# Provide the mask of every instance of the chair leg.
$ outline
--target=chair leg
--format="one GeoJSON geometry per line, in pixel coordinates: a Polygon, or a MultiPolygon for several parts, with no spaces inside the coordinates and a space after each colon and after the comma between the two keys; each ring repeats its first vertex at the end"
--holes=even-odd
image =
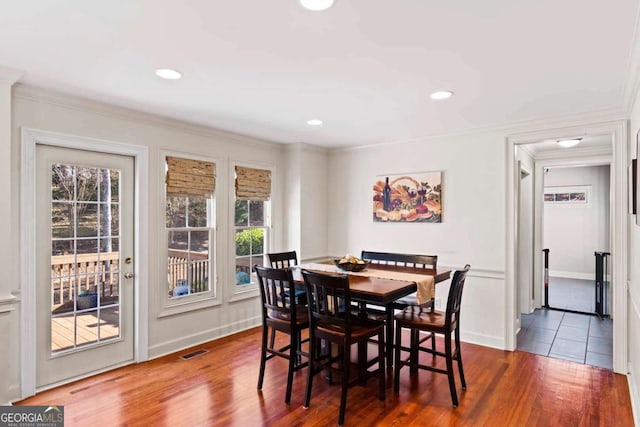
{"type": "Polygon", "coordinates": [[[435,360],[436,356],[436,340],[435,342],[436,337],[435,333],[432,332],[430,333],[431,337],[431,342],[432,356],[435,360]]]}
{"type": "Polygon", "coordinates": [[[260,390],[262,389],[264,375],[266,362],[266,354],[268,331],[269,328],[265,325],[263,325],[262,341],[261,350],[261,355],[259,375],[257,389],[260,390]]]}
{"type": "Polygon", "coordinates": [[[270,339],[270,348],[274,348],[275,344],[275,340],[276,332],[275,328],[272,328],[272,333],[270,339]]]}
{"type": "Polygon", "coordinates": [[[305,393],[305,398],[303,408],[308,409],[310,404],[311,392],[316,360],[319,360],[319,354],[318,356],[319,349],[316,349],[317,343],[315,337],[312,335],[310,335],[309,344],[309,360],[307,370],[307,381],[305,393]]]}
{"type": "Polygon", "coordinates": [[[458,406],[458,401],[453,370],[453,359],[451,337],[451,333],[446,333],[444,338],[445,342],[445,349],[446,367],[449,384],[453,404],[454,408],[458,406]]]}
{"type": "Polygon", "coordinates": [[[379,380],[379,399],[384,402],[386,398],[386,374],[385,365],[386,351],[384,342],[383,337],[383,331],[378,336],[378,351],[379,373],[378,372],[379,380]]]}
{"type": "Polygon", "coordinates": [[[343,426],[344,422],[344,418],[347,399],[347,393],[349,384],[350,370],[350,351],[345,344],[342,351],[342,356],[341,360],[342,368],[341,370],[343,374],[341,380],[341,395],[338,424],[343,426]]]}
{"type": "Polygon", "coordinates": [[[298,332],[294,330],[291,334],[290,339],[289,358],[289,362],[287,382],[287,386],[285,399],[285,403],[289,405],[291,398],[292,386],[294,369],[296,362],[298,351],[297,353],[298,345],[298,332]]]}
{"type": "Polygon", "coordinates": [[[400,371],[401,341],[402,336],[401,331],[402,329],[400,323],[397,322],[396,326],[395,337],[395,343],[394,378],[394,391],[397,392],[399,391],[399,377],[400,371]]]}
{"type": "Polygon", "coordinates": [[[416,375],[418,371],[419,349],[419,330],[411,328],[410,333],[411,338],[410,345],[410,375],[412,376],[416,375]]]}
{"type": "Polygon", "coordinates": [[[460,341],[460,336],[459,325],[455,329],[455,338],[457,358],[459,372],[463,391],[466,390],[466,382],[464,374],[463,367],[461,352],[460,341]]]}

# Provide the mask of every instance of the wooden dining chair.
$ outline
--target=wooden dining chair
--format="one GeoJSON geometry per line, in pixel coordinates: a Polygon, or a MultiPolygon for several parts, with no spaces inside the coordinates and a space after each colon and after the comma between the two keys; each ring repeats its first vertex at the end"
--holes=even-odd
{"type": "Polygon", "coordinates": [[[267,257],[272,268],[280,268],[280,269],[293,267],[298,264],[296,251],[287,251],[289,252],[272,253],[268,253],[267,257]]]}
{"type": "Polygon", "coordinates": [[[294,286],[294,281],[291,270],[285,269],[273,269],[256,265],[254,269],[257,274],[262,303],[262,321],[263,326],[260,367],[258,383],[258,390],[262,389],[265,370],[267,360],[277,356],[289,360],[285,403],[289,403],[291,397],[293,376],[293,372],[308,366],[308,362],[301,363],[302,356],[309,357],[301,349],[301,344],[306,341],[301,339],[301,332],[309,326],[308,313],[305,306],[300,306],[284,292],[294,286]],[[289,343],[279,349],[275,347],[275,332],[283,332],[289,336],[289,343]],[[269,329],[272,329],[272,339],[268,340],[269,329]]]}
{"type": "Polygon", "coordinates": [[[385,401],[385,353],[383,337],[384,324],[378,321],[357,317],[347,308],[351,306],[351,300],[348,277],[343,275],[326,275],[302,270],[307,293],[310,331],[309,336],[309,351],[310,357],[304,407],[309,408],[314,374],[328,369],[330,375],[337,372],[341,379],[341,395],[338,422],[341,426],[344,422],[347,394],[349,387],[372,376],[378,376],[378,396],[380,400],[385,401]],[[351,380],[351,348],[353,344],[366,346],[369,338],[377,335],[378,345],[378,356],[371,360],[358,360],[358,377],[351,380]],[[338,358],[332,357],[331,346],[332,342],[338,346],[338,358]],[[327,352],[320,354],[320,339],[327,343],[327,352]],[[377,369],[371,371],[367,369],[377,364],[377,369]]]}
{"type": "MultiPolygon", "coordinates": [[[[415,268],[415,269],[436,270],[438,257],[434,255],[406,254],[366,251],[362,251],[361,255],[361,259],[367,261],[371,264],[388,265],[415,268]]],[[[395,309],[401,310],[409,306],[414,306],[418,305],[415,293],[399,299],[394,304],[395,309]]],[[[429,307],[434,301],[430,301],[424,305],[429,307]]]]}
{"type": "MultiPolygon", "coordinates": [[[[435,270],[437,266],[437,255],[407,254],[369,251],[363,250],[361,253],[361,258],[373,265],[386,265],[428,270],[435,270]]],[[[393,303],[393,310],[402,310],[408,307],[419,306],[417,299],[417,294],[413,293],[397,300],[393,303]]],[[[367,305],[367,312],[371,318],[387,321],[386,310],[373,306],[367,305]]],[[[432,334],[420,337],[418,331],[414,331],[415,339],[421,343],[433,338],[432,334]]],[[[423,308],[433,308],[434,300],[422,304],[423,308]]],[[[432,348],[435,352],[435,339],[432,342],[432,348]]],[[[385,339],[392,339],[390,336],[385,339]]]]}
{"type": "MultiPolygon", "coordinates": [[[[286,251],[288,252],[272,253],[268,253],[267,256],[271,268],[277,268],[282,269],[294,267],[298,264],[296,251],[286,251]]],[[[294,293],[296,300],[299,304],[306,304],[306,293],[303,287],[295,287],[294,293]]]]}
{"type": "Polygon", "coordinates": [[[467,264],[463,270],[459,270],[454,273],[448,296],[446,312],[432,311],[423,307],[416,309],[409,307],[394,316],[396,324],[395,342],[394,379],[394,391],[399,392],[399,381],[400,369],[404,366],[409,366],[411,371],[419,369],[423,369],[438,373],[447,374],[451,396],[454,408],[458,406],[458,402],[453,369],[453,360],[457,362],[462,389],[466,390],[466,383],[464,375],[460,343],[460,309],[462,294],[467,273],[471,267],[467,264]],[[430,333],[431,338],[435,344],[435,334],[444,334],[444,352],[421,346],[419,341],[415,337],[414,331],[425,331],[430,333]],[[435,360],[437,356],[445,358],[446,369],[437,368],[436,366],[420,364],[419,358],[420,350],[432,354],[435,360]],[[402,347],[402,328],[411,330],[410,339],[410,347],[402,347]],[[401,351],[410,352],[407,360],[401,360],[401,351]],[[455,352],[452,348],[451,334],[454,333],[455,345],[455,352]]]}

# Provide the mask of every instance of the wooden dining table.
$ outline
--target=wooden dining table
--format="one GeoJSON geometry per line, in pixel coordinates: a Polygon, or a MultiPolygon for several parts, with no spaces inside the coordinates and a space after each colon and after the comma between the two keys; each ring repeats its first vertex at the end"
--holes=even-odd
{"type": "MultiPolygon", "coordinates": [[[[351,299],[359,303],[364,313],[367,304],[377,305],[384,308],[386,333],[385,340],[387,367],[391,367],[393,363],[393,341],[394,329],[393,325],[394,313],[393,302],[417,291],[417,284],[413,281],[397,280],[393,279],[353,275],[346,271],[339,273],[348,275],[351,299]]],[[[426,269],[378,264],[370,264],[367,270],[382,270],[433,276],[435,284],[448,280],[451,274],[451,270],[442,268],[426,269]]],[[[306,268],[304,263],[293,269],[294,280],[298,283],[304,283],[300,270],[305,269],[326,274],[333,274],[310,268],[306,268]]]]}

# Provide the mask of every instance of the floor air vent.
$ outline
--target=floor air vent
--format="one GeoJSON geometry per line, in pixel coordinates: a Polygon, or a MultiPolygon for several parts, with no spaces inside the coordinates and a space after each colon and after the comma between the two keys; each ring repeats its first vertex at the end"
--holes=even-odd
{"type": "Polygon", "coordinates": [[[204,349],[201,349],[185,354],[179,357],[184,360],[189,360],[196,357],[209,352],[209,351],[204,349]]]}

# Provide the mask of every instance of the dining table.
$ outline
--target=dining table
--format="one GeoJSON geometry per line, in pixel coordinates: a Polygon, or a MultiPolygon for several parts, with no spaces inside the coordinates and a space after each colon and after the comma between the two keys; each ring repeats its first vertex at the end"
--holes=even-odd
{"type": "MultiPolygon", "coordinates": [[[[427,269],[385,264],[369,264],[366,269],[367,274],[363,275],[353,272],[340,270],[329,262],[324,263],[303,263],[292,269],[294,280],[299,284],[304,284],[301,272],[302,269],[328,274],[344,274],[348,276],[351,299],[359,303],[363,315],[368,305],[374,305],[382,308],[385,316],[385,349],[388,369],[393,366],[393,341],[394,329],[393,325],[394,313],[394,302],[417,291],[420,278],[416,276],[416,280],[411,279],[411,275],[433,277],[434,285],[449,279],[451,274],[451,270],[444,268],[427,269]],[[381,277],[375,276],[379,270],[381,277]]],[[[435,304],[431,301],[432,311],[435,304]]]]}

